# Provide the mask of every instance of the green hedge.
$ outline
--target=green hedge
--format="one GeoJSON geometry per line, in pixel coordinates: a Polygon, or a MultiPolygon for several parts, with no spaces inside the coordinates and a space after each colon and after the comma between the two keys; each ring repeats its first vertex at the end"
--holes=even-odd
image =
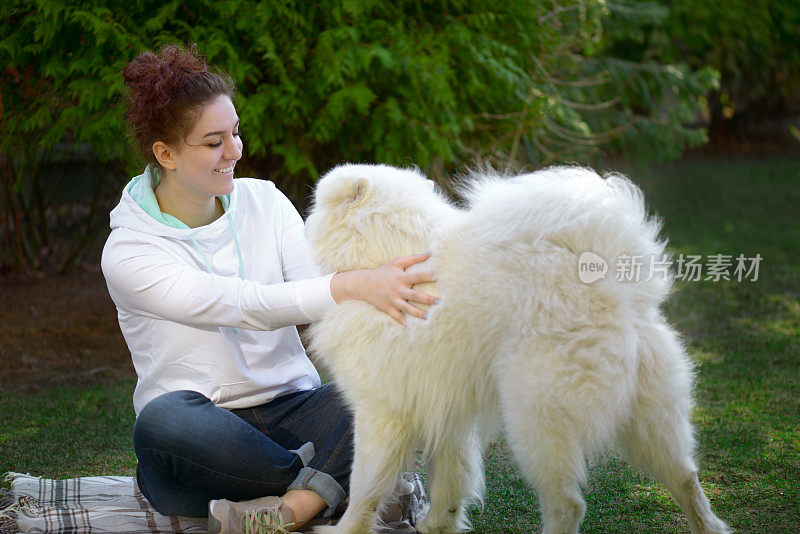
{"type": "MultiPolygon", "coordinates": [[[[732,0],[700,2],[693,0],[660,0],[656,3],[666,16],[660,24],[646,28],[638,36],[616,40],[611,53],[637,61],[649,56],[653,61],[669,64],[680,63],[693,70],[712,69],[720,79],[718,85],[704,96],[705,119],[710,124],[712,136],[724,141],[734,138],[750,141],[789,141],[796,149],[800,140],[800,131],[790,132],[791,119],[800,116],[800,3],[795,0],[732,0]]],[[[640,2],[633,0],[614,0],[614,5],[638,11],[640,2]]]]}
{"type": "MultiPolygon", "coordinates": [[[[228,71],[237,85],[236,105],[241,117],[249,171],[256,176],[275,178],[297,203],[307,194],[309,184],[331,166],[342,161],[375,161],[418,166],[440,178],[467,162],[486,159],[502,166],[514,161],[534,167],[557,160],[586,160],[605,150],[665,160],[704,140],[701,126],[686,127],[699,113],[698,99],[714,80],[703,72],[678,65],[615,56],[608,44],[622,34],[650,31],[668,15],[653,2],[638,2],[632,13],[613,23],[616,10],[601,0],[569,0],[558,3],[524,0],[392,1],[388,0],[129,2],[98,0],[77,3],[53,0],[10,0],[0,4],[0,92],[1,96],[0,155],[6,211],[0,265],[35,266],[48,239],[48,203],[58,197],[35,171],[71,146],[89,150],[93,161],[123,166],[112,179],[116,188],[140,168],[126,139],[121,69],[138,52],[171,43],[196,42],[209,61],[228,71]]],[[[97,181],[89,190],[104,192],[97,181]]]]}

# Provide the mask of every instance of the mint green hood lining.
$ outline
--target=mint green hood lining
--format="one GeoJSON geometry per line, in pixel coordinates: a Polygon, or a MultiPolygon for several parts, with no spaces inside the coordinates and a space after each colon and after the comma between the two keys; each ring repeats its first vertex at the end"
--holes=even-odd
{"type": "MultiPolygon", "coordinates": [[[[191,230],[184,222],[173,216],[161,211],[153,189],[160,183],[160,175],[151,165],[147,165],[144,173],[132,179],[131,183],[127,186],[127,190],[133,200],[153,219],[169,227],[191,230]]],[[[219,196],[219,197],[232,231],[233,238],[238,257],[240,278],[244,280],[242,252],[239,245],[237,233],[228,210],[230,203],[230,195],[219,196]]],[[[193,235],[189,234],[191,241],[203,258],[208,272],[213,274],[213,270],[209,260],[203,252],[197,240],[193,235]]]]}
{"type": "MultiPolygon", "coordinates": [[[[184,222],[171,215],[161,211],[155,195],[154,190],[160,182],[159,172],[154,169],[152,165],[147,165],[144,173],[132,179],[127,189],[133,200],[149,215],[157,221],[167,226],[180,229],[190,229],[184,222]]],[[[226,213],[230,204],[230,195],[218,196],[226,213]]]]}

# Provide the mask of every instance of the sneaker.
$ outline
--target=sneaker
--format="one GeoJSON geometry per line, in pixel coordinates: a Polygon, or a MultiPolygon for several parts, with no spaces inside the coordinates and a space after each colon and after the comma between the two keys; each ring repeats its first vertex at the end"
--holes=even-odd
{"type": "Polygon", "coordinates": [[[400,521],[404,519],[405,511],[408,507],[407,501],[414,492],[414,485],[401,476],[397,481],[393,494],[389,497],[387,502],[380,513],[380,519],[384,522],[388,523],[400,521]]]}
{"type": "Polygon", "coordinates": [[[282,501],[279,497],[269,496],[248,501],[236,502],[225,500],[212,500],[209,504],[208,531],[211,534],[289,534],[287,528],[293,525],[293,512],[288,506],[284,506],[282,501]]]}
{"type": "Polygon", "coordinates": [[[401,473],[401,479],[405,484],[398,482],[397,498],[402,512],[401,521],[404,521],[413,526],[422,521],[427,514],[429,507],[429,501],[419,474],[413,472],[401,473]]]}
{"type": "Polygon", "coordinates": [[[378,525],[371,531],[377,534],[414,534],[418,532],[414,526],[410,525],[407,521],[403,520],[404,521],[395,521],[378,525]]]}

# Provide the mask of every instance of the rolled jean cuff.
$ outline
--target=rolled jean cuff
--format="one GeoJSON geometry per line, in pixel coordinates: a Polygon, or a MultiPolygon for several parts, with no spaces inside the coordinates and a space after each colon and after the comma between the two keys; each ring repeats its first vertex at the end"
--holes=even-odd
{"type": "Polygon", "coordinates": [[[304,467],[300,471],[297,477],[289,486],[287,490],[312,490],[328,504],[328,508],[324,512],[324,517],[330,517],[334,512],[337,507],[346,497],[346,493],[339,483],[331,476],[328,474],[309,467],[304,467]]]}
{"type": "Polygon", "coordinates": [[[295,450],[289,450],[289,452],[293,453],[300,457],[302,464],[305,468],[315,456],[315,450],[314,446],[312,442],[308,442],[295,450]]]}

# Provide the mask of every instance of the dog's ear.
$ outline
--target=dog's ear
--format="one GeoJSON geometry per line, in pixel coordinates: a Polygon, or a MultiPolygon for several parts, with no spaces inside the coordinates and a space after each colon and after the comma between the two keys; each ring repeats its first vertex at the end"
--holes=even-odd
{"type": "Polygon", "coordinates": [[[372,190],[372,179],[362,176],[355,178],[349,182],[344,201],[353,204],[357,204],[366,199],[370,194],[372,190]]]}
{"type": "Polygon", "coordinates": [[[372,189],[372,183],[371,179],[365,176],[346,176],[338,180],[333,189],[328,191],[324,199],[327,204],[332,206],[349,207],[357,206],[367,199],[371,193],[372,189]]]}
{"type": "Polygon", "coordinates": [[[341,164],[328,172],[318,181],[315,192],[315,204],[319,207],[326,207],[339,210],[343,208],[348,209],[358,206],[371,196],[374,188],[372,175],[375,171],[374,166],[365,165],[341,164]]]}

